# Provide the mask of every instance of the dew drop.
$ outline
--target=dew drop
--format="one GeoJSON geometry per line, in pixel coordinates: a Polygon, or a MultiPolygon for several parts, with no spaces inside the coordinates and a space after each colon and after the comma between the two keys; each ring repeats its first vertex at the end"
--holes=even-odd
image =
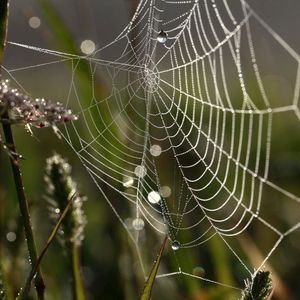
{"type": "Polygon", "coordinates": [[[162,152],[162,150],[160,146],[158,145],[152,145],[150,148],[150,154],[155,157],[161,156],[160,155],[162,152]]]}
{"type": "Polygon", "coordinates": [[[146,170],[145,166],[139,165],[135,168],[134,172],[136,176],[141,178],[146,176],[147,172],[147,168],[146,170]]]}
{"type": "Polygon", "coordinates": [[[175,251],[179,250],[181,246],[180,242],[176,240],[174,240],[172,244],[171,248],[175,251]]]}
{"type": "Polygon", "coordinates": [[[157,41],[162,44],[165,44],[167,40],[167,34],[162,30],[161,30],[157,37],[157,41]]]}
{"type": "Polygon", "coordinates": [[[82,40],[82,44],[81,42],[80,48],[82,52],[83,53],[87,55],[91,54],[95,51],[96,47],[94,42],[91,40],[84,40],[83,42],[82,40]]]}
{"type": "Polygon", "coordinates": [[[138,231],[142,230],[144,227],[144,220],[140,218],[137,218],[133,220],[132,225],[133,228],[138,231]]]}
{"type": "Polygon", "coordinates": [[[155,191],[151,191],[148,195],[148,197],[147,197],[149,202],[153,204],[157,204],[161,199],[161,197],[159,193],[155,191]]]}
{"type": "Polygon", "coordinates": [[[123,185],[126,189],[127,188],[131,187],[134,183],[134,179],[131,177],[125,177],[123,180],[123,185]]]}

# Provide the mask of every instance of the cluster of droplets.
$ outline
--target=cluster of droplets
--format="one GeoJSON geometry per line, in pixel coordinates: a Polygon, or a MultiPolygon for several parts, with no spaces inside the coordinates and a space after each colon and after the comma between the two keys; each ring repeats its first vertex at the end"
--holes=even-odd
{"type": "Polygon", "coordinates": [[[35,126],[40,127],[50,126],[53,124],[65,123],[71,121],[77,120],[77,116],[73,115],[71,110],[69,109],[65,109],[61,103],[59,102],[54,103],[48,100],[44,99],[35,99],[34,102],[34,106],[36,113],[34,117],[31,121],[35,126]]]}
{"type": "Polygon", "coordinates": [[[6,121],[13,124],[17,123],[21,123],[39,128],[53,126],[71,121],[77,120],[77,116],[73,114],[71,110],[65,109],[61,103],[59,102],[54,103],[49,100],[43,99],[32,99],[26,95],[19,93],[17,89],[11,88],[8,80],[0,80],[0,117],[2,117],[2,122],[6,121]],[[4,119],[7,114],[8,120],[4,119]]]}
{"type": "MultiPolygon", "coordinates": [[[[162,201],[162,197],[165,198],[169,197],[171,194],[171,188],[168,186],[162,186],[158,191],[152,190],[148,192],[147,198],[148,202],[152,205],[158,205],[162,201]]],[[[129,226],[135,230],[140,231],[144,229],[145,223],[143,219],[139,217],[132,220],[129,226]]],[[[147,168],[143,165],[137,165],[134,170],[134,175],[139,179],[144,178],[147,174],[147,168]]],[[[154,157],[159,157],[163,151],[160,145],[154,143],[149,150],[150,154],[154,157]]],[[[130,176],[125,176],[123,179],[123,188],[129,188],[133,186],[135,182],[134,178],[130,176]]],[[[172,246],[173,250],[179,250],[180,246],[179,242],[175,241],[174,245],[172,246]]]]}
{"type": "Polygon", "coordinates": [[[4,112],[9,111],[14,111],[13,113],[17,116],[18,114],[20,118],[21,116],[28,117],[29,112],[33,109],[32,108],[30,104],[30,100],[28,96],[24,95],[18,93],[17,89],[14,89],[10,88],[8,80],[3,80],[1,81],[0,82],[0,114],[2,115],[4,112]]]}

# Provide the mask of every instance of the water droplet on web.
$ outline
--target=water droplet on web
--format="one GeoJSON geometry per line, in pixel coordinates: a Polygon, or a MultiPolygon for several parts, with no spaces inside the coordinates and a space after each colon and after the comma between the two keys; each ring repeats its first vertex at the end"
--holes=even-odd
{"type": "Polygon", "coordinates": [[[134,179],[131,177],[125,177],[123,180],[123,186],[126,188],[131,187],[134,183],[134,179]]]}
{"type": "Polygon", "coordinates": [[[180,242],[176,240],[174,240],[172,244],[171,248],[175,251],[179,250],[181,246],[180,242]]]}
{"type": "Polygon", "coordinates": [[[150,148],[150,154],[155,157],[161,156],[160,155],[162,152],[162,150],[160,146],[158,145],[152,145],[150,148]]]}
{"type": "Polygon", "coordinates": [[[161,199],[161,197],[159,193],[155,191],[151,191],[148,195],[148,197],[147,197],[149,202],[153,204],[157,204],[161,199]]]}
{"type": "Polygon", "coordinates": [[[145,176],[147,173],[147,168],[146,170],[145,166],[139,165],[135,168],[134,172],[137,177],[141,177],[139,178],[145,177],[145,176]]]}
{"type": "Polygon", "coordinates": [[[133,220],[132,225],[133,228],[138,231],[142,230],[144,227],[144,220],[140,218],[137,218],[133,220]]]}
{"type": "Polygon", "coordinates": [[[83,53],[87,55],[92,54],[95,50],[96,49],[95,44],[92,40],[85,40],[81,43],[80,48],[82,52],[83,53]]]}
{"type": "Polygon", "coordinates": [[[167,34],[162,30],[161,30],[157,37],[157,41],[162,44],[165,44],[167,40],[167,34]]]}

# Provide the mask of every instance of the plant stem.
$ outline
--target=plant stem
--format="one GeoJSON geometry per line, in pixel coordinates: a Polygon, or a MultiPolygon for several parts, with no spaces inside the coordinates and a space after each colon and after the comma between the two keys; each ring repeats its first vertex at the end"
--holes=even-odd
{"type": "MultiPolygon", "coordinates": [[[[2,65],[2,61],[4,52],[4,48],[5,48],[8,23],[8,16],[9,0],[1,0],[0,3],[0,65],[2,65]]],[[[1,69],[0,67],[0,71],[1,73],[1,69]]]]}
{"type": "MultiPolygon", "coordinates": [[[[28,206],[24,190],[23,182],[20,169],[18,160],[18,156],[14,157],[10,156],[10,161],[13,173],[19,204],[20,211],[22,218],[29,254],[31,264],[35,265],[37,260],[37,253],[30,218],[28,206]]],[[[0,0],[0,72],[1,74],[1,69],[6,40],[8,24],[9,0],[0,0]]],[[[2,124],[6,142],[12,153],[16,153],[15,145],[11,125],[8,123],[4,123],[2,124]]],[[[35,284],[38,297],[40,300],[44,299],[44,291],[45,287],[43,279],[40,270],[38,270],[37,275],[35,279],[35,284]]],[[[1,119],[9,119],[7,112],[1,115],[1,119]]]]}
{"type": "Polygon", "coordinates": [[[63,220],[67,214],[73,202],[74,198],[75,196],[76,198],[76,194],[73,194],[73,195],[68,202],[62,213],[59,218],[48,239],[41,253],[37,259],[35,264],[34,264],[32,269],[28,277],[24,287],[21,292],[17,300],[27,299],[31,284],[32,281],[37,272],[37,271],[42,260],[47,251],[54,239],[58,231],[63,220]]]}
{"type": "Polygon", "coordinates": [[[71,242],[72,243],[67,243],[66,249],[67,251],[68,262],[69,276],[70,276],[69,281],[71,287],[72,299],[75,300],[85,300],[85,296],[82,278],[80,268],[80,247],[71,242]]]}
{"type": "MultiPolygon", "coordinates": [[[[35,265],[37,261],[37,253],[36,246],[33,234],[27,200],[25,194],[23,182],[20,168],[18,158],[10,157],[10,161],[13,173],[14,180],[18,199],[19,203],[19,207],[24,227],[25,234],[28,248],[30,261],[31,265],[35,265]]],[[[13,136],[11,125],[3,123],[2,125],[5,138],[5,141],[12,152],[16,154],[16,149],[13,136]]],[[[40,300],[44,299],[44,291],[45,287],[43,279],[40,270],[38,269],[36,278],[35,279],[35,285],[38,297],[40,300]]],[[[2,118],[8,118],[8,114],[4,114],[2,118]]]]}
{"type": "Polygon", "coordinates": [[[73,294],[73,298],[77,300],[84,300],[85,298],[84,289],[81,275],[80,270],[79,251],[79,247],[74,244],[73,244],[71,249],[72,255],[72,284],[73,294]]]}

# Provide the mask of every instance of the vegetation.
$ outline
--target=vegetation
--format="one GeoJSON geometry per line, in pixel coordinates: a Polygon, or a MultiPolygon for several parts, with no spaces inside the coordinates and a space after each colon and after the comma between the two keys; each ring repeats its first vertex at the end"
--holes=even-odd
{"type": "MultiPolygon", "coordinates": [[[[168,235],[162,243],[161,237],[146,228],[140,236],[146,268],[145,274],[137,267],[139,259],[135,247],[121,227],[119,221],[111,211],[95,184],[90,179],[74,153],[60,138],[57,128],[71,122],[76,122],[80,117],[65,108],[60,102],[31,97],[17,90],[2,74],[0,86],[0,114],[2,129],[0,137],[0,266],[0,300],[25,299],[128,299],[173,299],[199,299],[223,300],[237,299],[242,296],[241,300],[267,300],[272,290],[272,274],[268,271],[258,271],[253,278],[246,280],[244,289],[243,278],[248,275],[234,263],[234,256],[221,246],[222,242],[216,237],[201,247],[201,251],[178,251],[174,255],[168,242],[168,235]],[[156,279],[159,270],[178,269],[179,263],[182,269],[176,276],[156,279]],[[202,280],[206,275],[220,282],[226,282],[225,286],[202,280]],[[186,270],[193,276],[184,276],[186,270]],[[34,281],[35,291],[31,286],[34,281]]],[[[75,36],[55,7],[48,0],[38,0],[39,8],[43,13],[51,30],[53,40],[59,48],[69,53],[79,53],[75,36]]],[[[297,280],[289,274],[289,265],[279,275],[274,271],[278,278],[286,277],[278,283],[281,288],[281,294],[274,295],[276,299],[283,300],[300,294],[297,280]]],[[[253,245],[253,237],[264,239],[265,235],[254,228],[253,232],[246,232],[247,240],[238,240],[234,242],[240,250],[242,259],[250,264],[261,255],[259,250],[253,254],[249,249],[253,245]]],[[[80,61],[77,66],[78,93],[85,99],[90,99],[90,67],[86,61],[80,61]]],[[[8,22],[8,1],[0,1],[0,64],[2,65],[8,22]]],[[[95,95],[100,97],[106,92],[103,78],[95,76],[95,95]]],[[[102,146],[108,148],[112,146],[104,138],[102,146]]],[[[66,69],[74,67],[70,61],[66,61],[66,69]]],[[[119,198],[124,210],[130,210],[119,198]]],[[[120,197],[111,191],[109,197],[120,197]]],[[[107,118],[103,106],[103,119],[107,118]]],[[[113,160],[113,155],[107,159],[113,160]]]]}

